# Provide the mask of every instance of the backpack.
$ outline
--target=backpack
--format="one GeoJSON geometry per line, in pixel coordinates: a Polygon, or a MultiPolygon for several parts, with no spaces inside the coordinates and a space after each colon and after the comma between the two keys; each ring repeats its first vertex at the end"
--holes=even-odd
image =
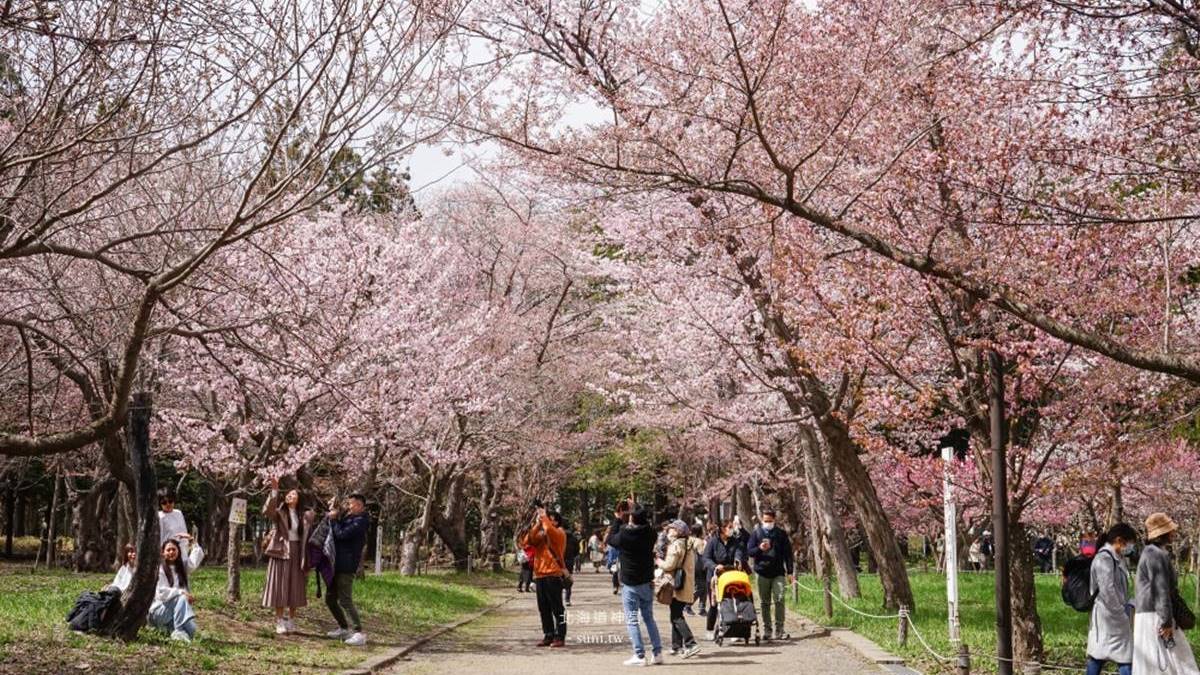
{"type": "Polygon", "coordinates": [[[87,633],[95,632],[107,623],[121,606],[120,600],[122,593],[119,589],[106,589],[98,592],[86,591],[80,595],[66,619],[72,631],[87,633]]]}
{"type": "MultiPolygon", "coordinates": [[[[1097,593],[1091,592],[1090,574],[1091,566],[1094,558],[1082,555],[1067,560],[1063,568],[1063,576],[1061,594],[1063,601],[1077,611],[1082,612],[1088,612],[1093,608],[1097,593]]],[[[1113,557],[1113,565],[1116,566],[1116,561],[1113,557]]]]}
{"type": "Polygon", "coordinates": [[[516,552],[516,559],[518,564],[524,564],[529,562],[529,559],[524,549],[519,547],[516,552]]]}

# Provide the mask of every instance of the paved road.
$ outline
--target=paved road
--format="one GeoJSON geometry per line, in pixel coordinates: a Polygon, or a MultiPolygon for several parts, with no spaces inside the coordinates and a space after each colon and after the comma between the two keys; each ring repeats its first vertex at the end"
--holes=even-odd
{"type": "MultiPolygon", "coordinates": [[[[534,595],[521,594],[493,613],[431,643],[387,672],[420,675],[463,673],[495,673],[519,675],[538,673],[577,675],[611,675],[633,653],[618,600],[611,592],[610,576],[593,573],[586,569],[576,576],[573,606],[568,608],[568,647],[559,650],[533,646],[542,638],[534,595]]],[[[814,636],[798,622],[788,619],[792,641],[765,643],[758,647],[726,644],[721,647],[703,640],[704,620],[698,617],[689,617],[689,624],[702,645],[702,653],[685,661],[665,654],[665,666],[677,672],[706,672],[728,674],[732,672],[805,673],[815,675],[877,675],[884,671],[830,637],[814,636]],[[769,666],[765,671],[755,666],[769,666]]],[[[663,633],[664,652],[671,648],[667,606],[656,605],[656,618],[663,633]]]]}

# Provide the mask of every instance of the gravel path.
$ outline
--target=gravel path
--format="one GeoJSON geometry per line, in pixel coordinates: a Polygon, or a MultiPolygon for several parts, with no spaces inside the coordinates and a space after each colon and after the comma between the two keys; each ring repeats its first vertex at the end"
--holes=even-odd
{"type": "MultiPolygon", "coordinates": [[[[567,607],[568,631],[567,647],[560,650],[533,646],[542,638],[535,596],[521,594],[493,613],[435,640],[386,672],[410,675],[426,675],[460,673],[498,673],[520,675],[547,673],[570,675],[607,674],[623,670],[621,663],[633,653],[618,600],[613,594],[608,574],[594,574],[587,568],[576,577],[572,607],[567,607]]],[[[884,671],[830,637],[815,636],[789,617],[790,641],[747,646],[726,644],[721,647],[703,640],[704,620],[699,615],[688,620],[704,651],[688,661],[665,655],[665,666],[677,672],[733,673],[738,672],[803,673],[814,675],[877,675],[884,671]]],[[[663,635],[664,652],[670,649],[670,632],[667,606],[656,605],[656,618],[663,635]]]]}

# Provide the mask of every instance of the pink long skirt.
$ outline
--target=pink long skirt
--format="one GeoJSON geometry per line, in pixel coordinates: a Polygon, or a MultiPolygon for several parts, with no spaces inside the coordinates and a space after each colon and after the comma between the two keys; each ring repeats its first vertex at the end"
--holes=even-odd
{"type": "Polygon", "coordinates": [[[302,542],[289,542],[289,559],[269,558],[267,574],[262,603],[265,608],[295,608],[307,606],[306,589],[307,575],[301,568],[301,550],[302,542]]]}

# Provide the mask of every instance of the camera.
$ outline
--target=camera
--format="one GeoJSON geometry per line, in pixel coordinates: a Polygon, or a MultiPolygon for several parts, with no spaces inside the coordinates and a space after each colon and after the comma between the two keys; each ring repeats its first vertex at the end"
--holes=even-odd
{"type": "Polygon", "coordinates": [[[531,501],[530,508],[534,509],[544,508],[544,503],[542,499],[536,497],[531,501]]]}

